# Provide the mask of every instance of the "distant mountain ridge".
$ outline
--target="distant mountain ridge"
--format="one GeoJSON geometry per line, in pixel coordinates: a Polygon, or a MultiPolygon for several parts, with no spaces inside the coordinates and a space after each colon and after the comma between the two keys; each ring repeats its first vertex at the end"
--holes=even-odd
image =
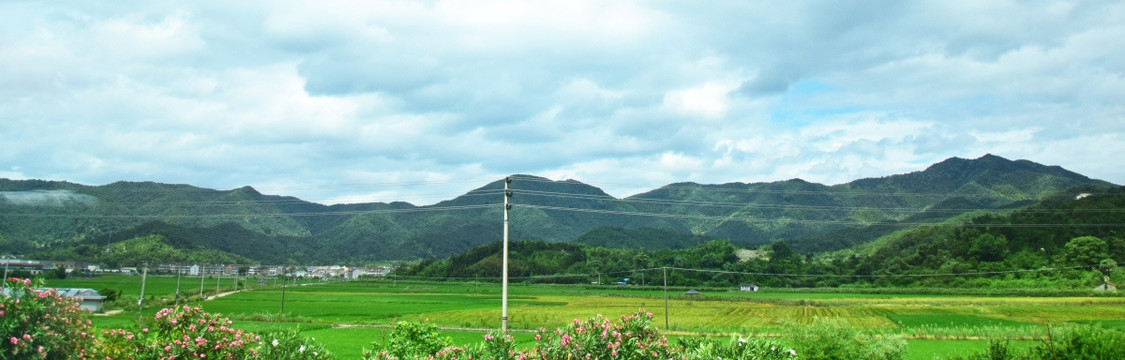
{"type": "MultiPolygon", "coordinates": [[[[867,225],[942,221],[970,211],[1008,209],[1035,202],[1045,196],[1079,185],[1114,186],[1058,167],[987,155],[977,159],[950,158],[920,171],[829,186],[796,179],[768,183],[672,184],[618,200],[593,186],[573,180],[555,181],[530,175],[513,175],[511,238],[554,242],[593,241],[606,246],[651,241],[650,248],[678,248],[711,238],[729,239],[737,245],[751,246],[785,240],[799,251],[825,251],[845,248],[872,240],[881,233],[867,225]],[[627,241],[610,241],[616,235],[627,241]]],[[[267,263],[329,263],[426,258],[444,258],[500,239],[503,180],[494,181],[453,199],[422,207],[403,202],[332,205],[317,204],[286,196],[264,195],[250,187],[222,190],[146,182],[119,182],[96,187],[56,181],[0,179],[0,252],[98,259],[97,248],[135,237],[159,233],[172,246],[218,250],[267,263]]]]}

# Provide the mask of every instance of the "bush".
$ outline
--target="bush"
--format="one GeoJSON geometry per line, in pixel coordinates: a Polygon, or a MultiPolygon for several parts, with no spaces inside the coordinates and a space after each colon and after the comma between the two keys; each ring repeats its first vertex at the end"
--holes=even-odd
{"type": "Polygon", "coordinates": [[[423,358],[429,355],[433,355],[450,346],[452,341],[447,337],[442,337],[437,334],[436,326],[417,322],[399,321],[391,332],[389,338],[385,343],[373,343],[372,351],[364,351],[364,359],[408,359],[423,358]]]}
{"type": "Polygon", "coordinates": [[[589,359],[650,359],[654,360],[675,359],[691,360],[714,359],[776,360],[793,358],[797,352],[772,340],[744,339],[736,338],[726,344],[713,340],[692,340],[682,341],[679,346],[670,346],[667,339],[652,324],[652,314],[642,310],[633,314],[623,316],[616,322],[600,315],[585,321],[576,319],[564,328],[558,328],[552,331],[541,327],[535,336],[535,345],[522,351],[517,349],[514,339],[509,335],[496,332],[486,334],[482,343],[476,345],[448,346],[449,339],[438,337],[434,326],[409,322],[400,322],[392,332],[385,344],[375,344],[375,352],[365,352],[364,359],[372,360],[436,359],[440,360],[469,359],[518,360],[538,359],[545,360],[568,359],[576,360],[589,359]]]}
{"type": "Polygon", "coordinates": [[[797,352],[793,348],[788,348],[773,340],[749,339],[736,337],[731,339],[725,346],[720,341],[712,339],[686,339],[680,341],[680,346],[685,349],[692,349],[687,352],[686,358],[691,360],[732,359],[747,359],[770,360],[791,359],[797,357],[797,352]]]}
{"type": "Polygon", "coordinates": [[[609,319],[599,315],[584,322],[576,319],[565,329],[557,329],[551,331],[541,328],[535,337],[537,344],[526,357],[542,359],[666,359],[674,357],[681,349],[669,346],[667,339],[651,324],[652,314],[641,310],[631,315],[621,316],[619,323],[612,323],[609,319]]]}
{"type": "Polygon", "coordinates": [[[326,350],[319,344],[315,344],[315,339],[302,337],[296,329],[289,329],[272,332],[261,336],[261,345],[258,354],[259,358],[264,359],[286,359],[295,360],[318,359],[335,359],[335,357],[326,350]]]}
{"type": "Polygon", "coordinates": [[[1021,351],[1013,351],[1005,341],[992,341],[989,349],[983,352],[955,359],[964,360],[1053,360],[1057,359],[1078,360],[1125,359],[1125,334],[1118,332],[1095,327],[1077,327],[1064,330],[1059,336],[1053,337],[1034,347],[1021,351]]]}
{"type": "Polygon", "coordinates": [[[802,359],[818,360],[843,359],[897,360],[902,358],[906,348],[906,341],[900,337],[880,337],[869,335],[849,329],[838,320],[818,318],[812,324],[794,326],[790,338],[796,351],[802,359]]]}
{"type": "Polygon", "coordinates": [[[106,297],[105,302],[107,303],[116,301],[121,296],[122,292],[120,289],[108,288],[103,288],[97,291],[99,294],[106,297]]]}
{"type": "Polygon", "coordinates": [[[118,359],[170,359],[193,358],[224,359],[243,359],[256,358],[260,340],[257,335],[230,327],[232,321],[219,315],[206,313],[199,307],[184,306],[180,308],[166,308],[158,311],[150,328],[144,328],[138,333],[117,329],[104,331],[102,335],[104,344],[99,350],[99,357],[118,359]]]}
{"type": "Polygon", "coordinates": [[[4,334],[0,341],[0,359],[84,359],[91,358],[87,350],[93,348],[96,342],[91,331],[91,322],[85,318],[88,311],[79,308],[78,300],[62,297],[53,290],[37,290],[43,285],[41,281],[36,282],[34,288],[30,279],[9,278],[5,280],[5,295],[0,295],[0,334],[4,334]]]}
{"type": "Polygon", "coordinates": [[[119,360],[142,359],[182,359],[195,358],[218,359],[285,359],[289,360],[322,359],[335,359],[322,346],[313,344],[313,340],[300,337],[296,329],[269,333],[264,337],[232,327],[232,321],[218,314],[209,314],[198,307],[184,306],[175,308],[166,308],[158,311],[150,327],[141,329],[137,334],[119,328],[102,332],[101,344],[94,351],[97,358],[110,358],[119,360]]]}

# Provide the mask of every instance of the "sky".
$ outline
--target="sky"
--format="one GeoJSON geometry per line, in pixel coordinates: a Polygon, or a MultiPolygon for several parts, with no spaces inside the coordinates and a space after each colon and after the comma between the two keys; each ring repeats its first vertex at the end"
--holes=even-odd
{"type": "Polygon", "coordinates": [[[1125,3],[1114,1],[581,1],[8,1],[0,2],[0,178],[62,180],[95,186],[120,181],[151,181],[223,189],[252,186],[264,193],[294,196],[323,204],[404,201],[422,205],[448,199],[513,173],[585,181],[621,198],[671,183],[769,182],[797,178],[828,185],[916,171],[950,157],[975,158],[988,154],[1058,166],[1095,178],[1125,185],[1125,3]]]}

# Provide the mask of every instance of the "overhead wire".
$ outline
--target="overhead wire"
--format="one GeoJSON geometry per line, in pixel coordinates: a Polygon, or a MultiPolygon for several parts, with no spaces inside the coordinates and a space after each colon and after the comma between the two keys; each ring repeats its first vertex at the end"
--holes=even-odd
{"type": "Polygon", "coordinates": [[[949,226],[954,225],[958,226],[979,227],[1018,228],[1075,227],[1123,227],[1125,223],[1087,224],[1072,224],[1062,223],[1040,224],[976,224],[972,223],[956,224],[941,222],[869,222],[834,220],[819,220],[780,218],[773,219],[735,216],[715,216],[654,213],[593,209],[589,209],[520,204],[516,204],[512,207],[523,207],[548,210],[565,211],[614,215],[640,216],[683,219],[710,220],[715,221],[742,220],[747,221],[815,224],[868,226],[949,226]]]}
{"type": "MultiPolygon", "coordinates": [[[[834,188],[841,185],[832,186],[810,183],[812,185],[822,186],[828,191],[815,190],[769,189],[750,188],[756,185],[767,185],[773,183],[737,183],[715,184],[679,183],[652,186],[642,185],[634,185],[640,188],[654,189],[648,192],[677,189],[684,190],[695,190],[704,188],[710,191],[745,193],[783,194],[800,194],[817,195],[826,194],[872,196],[900,196],[923,197],[945,197],[952,194],[941,192],[932,193],[904,191],[884,192],[878,192],[851,190],[839,190],[834,188]],[[732,189],[732,185],[741,187],[732,189]]],[[[531,182],[550,183],[558,185],[564,185],[585,186],[602,188],[616,185],[621,186],[623,184],[616,184],[593,182],[582,182],[575,180],[556,181],[548,179],[526,176],[512,176],[515,180],[531,182]]],[[[992,192],[964,192],[955,194],[962,197],[993,197],[992,192]]],[[[1106,193],[1089,193],[1093,195],[1103,195],[1106,193]]]]}
{"type": "MultiPolygon", "coordinates": [[[[1069,270],[1095,268],[1099,265],[1081,265],[1065,267],[1045,267],[1032,269],[1028,268],[1000,271],[949,272],[943,273],[915,273],[893,274],[815,274],[756,272],[713,269],[690,268],[671,266],[611,271],[562,274],[552,274],[521,276],[509,276],[509,280],[540,280],[564,278],[590,278],[602,275],[629,275],[641,272],[651,272],[667,270],[728,275],[747,276],[773,278],[851,278],[874,279],[916,278],[994,276],[1002,275],[1051,272],[1069,270]]],[[[501,276],[436,276],[394,275],[398,278],[403,279],[434,280],[466,280],[470,279],[499,281],[501,276]]]]}
{"type": "MultiPolygon", "coordinates": [[[[877,211],[909,214],[920,213],[945,213],[958,214],[975,211],[996,209],[986,208],[869,207],[863,206],[783,204],[771,203],[708,201],[684,199],[649,198],[635,196],[619,199],[605,194],[573,193],[515,188],[511,191],[518,195],[512,206],[546,210],[619,215],[718,221],[741,220],[745,221],[868,226],[932,226],[945,224],[934,222],[907,222],[893,221],[869,222],[848,220],[802,219],[787,217],[775,217],[771,218],[750,216],[738,211],[721,215],[689,214],[672,206],[709,208],[799,210],[824,211],[877,211]],[[666,212],[615,210],[543,205],[532,202],[522,203],[518,199],[538,197],[595,201],[609,203],[661,206],[669,206],[666,212]]],[[[221,218],[225,217],[240,218],[257,216],[268,217],[294,216],[298,217],[321,216],[345,216],[365,214],[387,214],[461,210],[486,208],[500,203],[489,203],[453,206],[440,204],[459,199],[464,200],[488,196],[501,196],[504,190],[481,187],[467,192],[455,198],[433,205],[391,209],[339,210],[287,213],[266,213],[244,214],[239,213],[181,214],[30,214],[6,213],[11,216],[71,217],[78,218],[221,218]]],[[[284,197],[280,199],[239,200],[219,200],[148,202],[113,202],[118,206],[188,206],[215,207],[253,205],[268,205],[277,206],[309,203],[296,198],[284,197]]],[[[1024,213],[1121,213],[1124,209],[1023,209],[1024,213]]],[[[991,224],[982,226],[1032,227],[1076,226],[1125,226],[1117,223],[1099,224],[1060,224],[991,224]]],[[[464,180],[443,180],[373,184],[370,186],[396,186],[458,182],[464,180]]],[[[522,181],[589,186],[576,181],[557,181],[525,176],[513,176],[522,181]]],[[[768,193],[829,195],[834,193],[779,190],[768,193]]]]}
{"type": "MultiPolygon", "coordinates": [[[[578,194],[516,189],[519,194],[526,195],[585,200],[593,200],[611,202],[680,205],[691,205],[711,207],[750,208],[783,209],[810,210],[835,210],[844,211],[871,210],[905,212],[912,213],[922,211],[931,212],[960,213],[981,210],[995,210],[991,208],[939,208],[917,207],[880,207],[858,206],[781,204],[749,202],[729,202],[686,200],[639,198],[634,197],[621,199],[603,195],[578,194]]],[[[1072,212],[1125,212],[1125,209],[1070,209],[1068,210],[1051,210],[1047,212],[1065,211],[1072,212]]],[[[1044,212],[1032,209],[1031,212],[1044,212]]]]}

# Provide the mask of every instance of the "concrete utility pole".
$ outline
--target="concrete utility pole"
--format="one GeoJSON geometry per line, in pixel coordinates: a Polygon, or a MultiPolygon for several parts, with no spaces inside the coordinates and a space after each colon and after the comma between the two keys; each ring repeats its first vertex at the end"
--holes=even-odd
{"type": "Polygon", "coordinates": [[[8,259],[6,256],[2,258],[5,259],[5,265],[4,274],[2,279],[0,279],[0,289],[6,288],[6,283],[8,279],[8,275],[9,265],[12,259],[8,259]]]}
{"type": "Polygon", "coordinates": [[[668,305],[667,286],[667,267],[662,267],[663,271],[664,303],[665,325],[664,331],[668,331],[669,325],[668,305]]]}
{"type": "Polygon", "coordinates": [[[204,284],[205,276],[205,266],[201,266],[199,267],[200,271],[200,277],[201,275],[200,285],[200,297],[202,301],[203,299],[204,284]]]}
{"type": "Polygon", "coordinates": [[[181,294],[180,289],[181,284],[182,266],[177,264],[176,267],[177,274],[177,278],[175,298],[175,303],[176,307],[178,307],[181,294]]]}
{"type": "Polygon", "coordinates": [[[512,181],[512,177],[506,177],[504,183],[503,239],[502,272],[502,332],[507,332],[508,328],[508,267],[509,245],[509,213],[511,206],[508,199],[513,195],[509,190],[509,185],[512,181]]]}
{"type": "Polygon", "coordinates": [[[141,321],[145,291],[147,275],[147,263],[144,263],[142,270],[142,282],[141,286],[140,297],[138,300],[138,323],[142,322],[141,321]]]}
{"type": "Polygon", "coordinates": [[[283,280],[281,283],[281,308],[279,314],[279,316],[283,314],[284,312],[285,295],[286,287],[286,281],[283,280]]]}

